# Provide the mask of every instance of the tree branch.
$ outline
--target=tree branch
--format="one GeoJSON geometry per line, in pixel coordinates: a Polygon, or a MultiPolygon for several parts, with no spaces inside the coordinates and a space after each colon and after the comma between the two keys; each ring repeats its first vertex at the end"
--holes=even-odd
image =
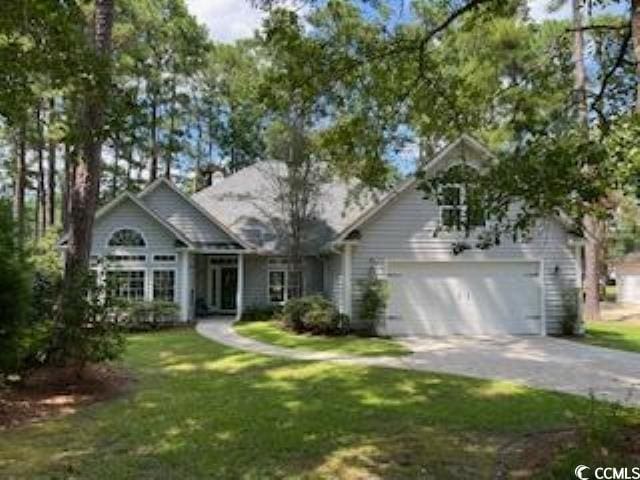
{"type": "Polygon", "coordinates": [[[624,64],[624,60],[629,46],[632,35],[632,29],[628,28],[622,43],[616,59],[614,63],[604,76],[602,81],[600,90],[594,99],[593,104],[597,106],[602,100],[606,91],[609,82],[617,70],[624,64]]]}
{"type": "Polygon", "coordinates": [[[594,25],[589,25],[578,28],[565,28],[565,32],[587,31],[600,30],[606,30],[610,31],[623,30],[629,28],[629,24],[619,25],[615,25],[598,24],[594,25]]]}

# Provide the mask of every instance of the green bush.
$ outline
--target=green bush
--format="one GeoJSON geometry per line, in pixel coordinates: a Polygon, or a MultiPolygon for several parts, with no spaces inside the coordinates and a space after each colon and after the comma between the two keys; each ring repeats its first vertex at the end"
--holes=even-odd
{"type": "Polygon", "coordinates": [[[12,217],[10,203],[4,200],[0,200],[0,374],[17,373],[23,366],[25,357],[29,355],[29,343],[30,331],[29,327],[30,313],[31,279],[31,270],[25,254],[17,240],[17,229],[12,217]]]}
{"type": "Polygon", "coordinates": [[[281,310],[281,308],[274,306],[264,306],[260,307],[249,307],[244,310],[242,314],[241,321],[244,322],[257,322],[270,321],[276,319],[281,310]]]}
{"type": "Polygon", "coordinates": [[[363,293],[361,299],[361,306],[360,315],[362,319],[368,322],[370,327],[374,330],[380,315],[386,307],[389,295],[387,281],[375,277],[367,279],[363,286],[363,293]]]}
{"type": "Polygon", "coordinates": [[[173,326],[179,322],[179,306],[172,302],[154,300],[156,301],[131,301],[119,302],[117,310],[118,321],[122,327],[130,331],[145,331],[158,329],[164,327],[173,326]]]}
{"type": "Polygon", "coordinates": [[[561,296],[563,304],[562,329],[563,335],[569,336],[578,335],[581,333],[580,328],[580,322],[578,304],[578,289],[572,288],[567,288],[562,291],[561,296]]]}
{"type": "Polygon", "coordinates": [[[83,272],[78,271],[74,276],[65,280],[58,311],[56,312],[53,327],[53,332],[48,353],[48,360],[57,364],[78,366],[80,370],[88,362],[97,362],[116,359],[123,352],[125,339],[120,325],[117,320],[118,306],[113,298],[106,294],[106,287],[96,284],[94,275],[87,271],[83,272]]]}
{"type": "Polygon", "coordinates": [[[348,316],[339,313],[334,305],[322,296],[315,295],[289,300],[284,306],[281,317],[285,327],[298,333],[306,332],[316,335],[337,335],[347,333],[349,328],[348,316]]]}

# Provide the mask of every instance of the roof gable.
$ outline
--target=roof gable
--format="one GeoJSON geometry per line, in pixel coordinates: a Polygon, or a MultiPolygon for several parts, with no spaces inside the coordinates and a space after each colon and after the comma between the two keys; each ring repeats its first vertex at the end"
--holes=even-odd
{"type": "MultiPolygon", "coordinates": [[[[96,212],[94,224],[97,224],[102,218],[124,203],[128,201],[137,208],[143,211],[143,213],[149,217],[183,244],[189,247],[193,246],[189,239],[178,230],[149,208],[135,196],[126,190],[108,203],[102,207],[96,212]]],[[[64,246],[68,240],[69,235],[67,232],[60,240],[59,245],[64,246]]]]}
{"type": "MultiPolygon", "coordinates": [[[[427,174],[437,172],[463,162],[480,169],[495,158],[488,148],[468,134],[463,134],[456,140],[445,147],[425,164],[424,169],[427,174]]],[[[334,242],[344,242],[352,232],[363,225],[392,203],[397,200],[400,194],[416,185],[418,179],[413,176],[395,188],[382,199],[366,210],[357,218],[337,235],[334,242]]]]}
{"type": "Polygon", "coordinates": [[[174,184],[164,178],[160,178],[152,183],[139,194],[138,198],[157,214],[163,218],[175,228],[183,233],[196,246],[217,248],[223,246],[228,247],[233,245],[248,248],[246,242],[233,233],[228,227],[179,190],[174,184]]]}

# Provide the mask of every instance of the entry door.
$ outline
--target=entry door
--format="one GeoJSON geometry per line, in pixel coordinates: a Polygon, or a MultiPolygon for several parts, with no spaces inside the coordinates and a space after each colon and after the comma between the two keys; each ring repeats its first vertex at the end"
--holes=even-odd
{"type": "Polygon", "coordinates": [[[233,267],[221,267],[220,270],[220,310],[236,310],[237,279],[237,268],[233,267]]]}

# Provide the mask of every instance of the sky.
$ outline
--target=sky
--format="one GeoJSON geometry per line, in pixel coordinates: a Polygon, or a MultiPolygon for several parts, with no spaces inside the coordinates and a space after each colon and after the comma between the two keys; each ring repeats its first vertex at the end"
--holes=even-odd
{"type": "MultiPolygon", "coordinates": [[[[253,7],[249,0],[187,0],[189,11],[202,23],[208,27],[211,38],[216,41],[225,42],[232,42],[241,38],[251,37],[254,31],[260,26],[264,13],[253,7]]],[[[560,10],[552,14],[547,12],[546,6],[550,0],[528,0],[532,18],[539,20],[552,17],[557,18],[568,17],[570,13],[569,2],[560,10]]]]}

